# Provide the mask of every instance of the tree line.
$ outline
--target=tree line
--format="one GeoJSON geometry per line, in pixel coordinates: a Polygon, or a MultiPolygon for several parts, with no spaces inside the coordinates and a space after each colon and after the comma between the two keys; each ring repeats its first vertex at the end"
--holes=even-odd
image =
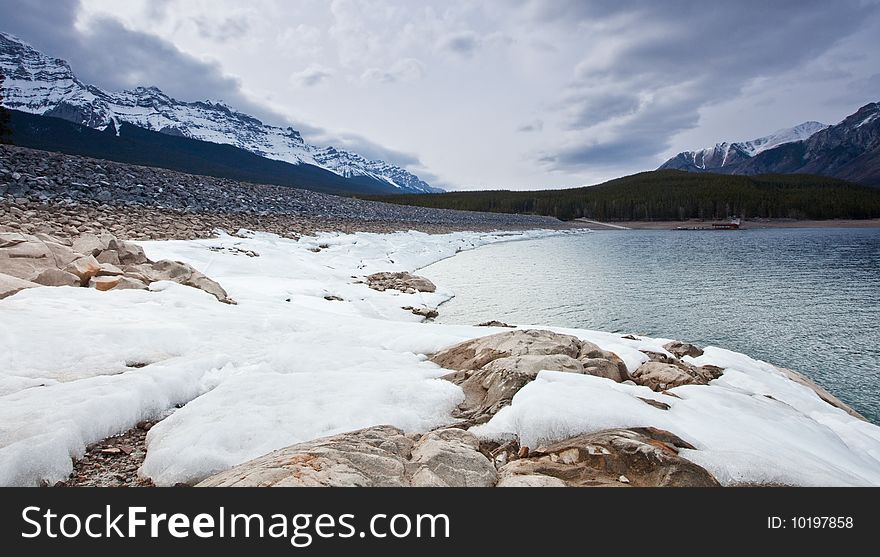
{"type": "Polygon", "coordinates": [[[880,217],[880,189],[856,184],[833,178],[810,175],[777,175],[739,176],[689,172],[674,170],[663,170],[641,173],[617,179],[595,186],[558,190],[526,191],[483,191],[370,197],[385,202],[426,207],[491,212],[546,215],[565,220],[586,218],[604,221],[723,219],[735,216],[746,218],[832,219],[836,218],[861,219],[880,217]]]}

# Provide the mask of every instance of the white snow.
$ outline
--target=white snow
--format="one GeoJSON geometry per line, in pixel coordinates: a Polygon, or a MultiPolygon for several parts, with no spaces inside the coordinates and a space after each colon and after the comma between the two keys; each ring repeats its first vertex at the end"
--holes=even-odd
{"type": "MultiPolygon", "coordinates": [[[[144,242],[149,257],[185,260],[221,283],[239,305],[224,305],[202,291],[169,283],[155,283],[152,291],[101,292],[75,288],[45,288],[22,291],[0,303],[0,485],[31,485],[65,478],[87,445],[133,427],[138,421],[172,414],[149,431],[147,458],[140,472],[162,485],[195,481],[275,449],[313,438],[377,424],[392,424],[414,432],[448,422],[451,409],[462,399],[460,388],[437,378],[445,373],[424,356],[463,340],[506,330],[424,323],[401,306],[436,306],[453,295],[440,284],[435,294],[379,293],[356,281],[376,271],[414,270],[464,250],[493,242],[537,238],[554,232],[529,233],[428,235],[414,232],[391,234],[326,234],[294,241],[259,232],[199,241],[144,242]],[[255,251],[260,257],[247,257],[231,248],[255,251]],[[344,302],[325,301],[327,295],[341,296],[344,302]]],[[[722,482],[778,482],[811,485],[880,485],[880,430],[822,402],[812,391],[789,380],[771,365],[712,347],[695,363],[712,363],[726,368],[725,376],[708,386],[675,388],[679,399],[593,377],[544,372],[478,433],[494,437],[517,435],[528,445],[602,428],[649,425],[671,430],[698,447],[685,455],[714,472],[722,482]],[[665,412],[647,405],[634,396],[661,399],[673,407],[665,412]]],[[[613,333],[553,328],[593,342],[620,355],[631,370],[647,359],[640,350],[661,351],[666,339],[624,339],[613,333]]]]}
{"type": "Polygon", "coordinates": [[[203,141],[231,145],[270,159],[296,164],[304,163],[318,166],[343,177],[364,176],[383,181],[394,187],[416,192],[435,191],[426,183],[402,167],[379,160],[369,160],[357,154],[340,149],[309,144],[292,128],[269,125],[218,102],[182,102],[170,97],[155,87],[141,87],[119,92],[106,91],[80,82],[65,61],[46,56],[14,36],[0,32],[0,68],[6,76],[19,76],[5,81],[3,105],[34,114],[44,114],[63,103],[80,109],[92,119],[81,124],[103,130],[112,123],[125,122],[154,131],[173,129],[187,137],[203,141]]]}

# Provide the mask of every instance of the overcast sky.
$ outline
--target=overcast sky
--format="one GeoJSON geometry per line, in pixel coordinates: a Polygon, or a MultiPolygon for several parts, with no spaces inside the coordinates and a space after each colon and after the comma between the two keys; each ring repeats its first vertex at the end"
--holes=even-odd
{"type": "Polygon", "coordinates": [[[880,0],[712,1],[537,0],[425,1],[393,0],[69,0],[1,0],[0,29],[16,34],[46,53],[68,59],[82,80],[110,89],[152,84],[183,100],[220,99],[274,124],[292,123],[314,142],[332,143],[407,166],[436,185],[452,189],[501,188],[528,189],[582,185],[653,168],[678,151],[710,145],[718,141],[750,139],[812,119],[834,124],[864,104],[880,99],[880,0]]]}

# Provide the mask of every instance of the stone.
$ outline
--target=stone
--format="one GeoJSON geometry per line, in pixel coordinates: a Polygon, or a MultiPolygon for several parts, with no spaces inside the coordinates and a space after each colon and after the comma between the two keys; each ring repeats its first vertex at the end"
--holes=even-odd
{"type": "Polygon", "coordinates": [[[370,288],[375,290],[382,291],[391,289],[403,292],[410,290],[418,292],[423,292],[432,293],[436,291],[436,286],[428,279],[406,272],[381,272],[367,276],[367,283],[370,288]]]}
{"type": "Polygon", "coordinates": [[[79,277],[71,273],[55,268],[45,269],[32,281],[38,284],[44,286],[56,287],[71,286],[81,287],[81,281],[79,277]]]}
{"type": "Polygon", "coordinates": [[[401,309],[409,311],[415,315],[422,317],[426,319],[433,319],[439,316],[439,311],[435,309],[426,307],[416,307],[408,306],[406,307],[402,307],[401,309]]]}
{"type": "Polygon", "coordinates": [[[568,486],[562,479],[551,476],[540,474],[522,474],[520,475],[510,475],[502,477],[500,481],[496,484],[496,487],[525,488],[563,488],[568,486]]]}
{"type": "Polygon", "coordinates": [[[639,385],[646,386],[655,391],[660,392],[683,385],[694,384],[707,384],[708,382],[704,378],[688,373],[676,365],[665,363],[649,361],[641,365],[632,375],[632,380],[639,385]]]}
{"type": "Polygon", "coordinates": [[[88,255],[75,260],[68,265],[64,270],[77,276],[80,280],[80,284],[84,286],[88,285],[90,280],[97,275],[101,268],[101,266],[92,255],[88,255]]]}
{"type": "Polygon", "coordinates": [[[664,349],[665,349],[679,358],[686,356],[694,357],[695,358],[703,355],[703,350],[693,344],[675,341],[664,345],[664,349]]]}
{"type": "Polygon", "coordinates": [[[85,233],[74,239],[72,247],[75,252],[84,255],[96,256],[108,248],[109,241],[103,241],[107,238],[100,238],[96,235],[91,233],[85,233]]]}
{"type": "Polygon", "coordinates": [[[582,360],[582,365],[585,373],[594,376],[610,379],[616,382],[622,382],[630,379],[627,373],[621,373],[621,370],[617,363],[605,358],[589,358],[582,360]]]}
{"type": "Polygon", "coordinates": [[[412,451],[411,463],[416,469],[412,476],[410,483],[413,487],[493,487],[497,480],[497,472],[491,461],[479,451],[480,443],[473,434],[461,429],[450,428],[431,432],[421,436],[412,451]]]}
{"type": "Polygon", "coordinates": [[[108,263],[100,263],[100,269],[96,275],[100,277],[109,276],[120,276],[124,275],[124,271],[115,265],[108,263]]]}
{"type": "Polygon", "coordinates": [[[100,263],[113,265],[118,267],[122,265],[122,264],[119,258],[118,252],[110,250],[104,250],[96,256],[96,260],[100,263]]]}
{"type": "Polygon", "coordinates": [[[213,476],[198,483],[196,487],[404,487],[410,485],[407,467],[414,443],[399,429],[389,426],[378,426],[352,432],[302,443],[276,451],[213,476]]]}
{"type": "Polygon", "coordinates": [[[509,328],[514,328],[516,327],[500,321],[494,320],[489,320],[491,321],[484,322],[477,325],[477,326],[482,327],[488,327],[509,328]]]}
{"type": "Polygon", "coordinates": [[[100,291],[107,291],[116,288],[119,284],[122,277],[118,276],[97,276],[90,279],[88,286],[96,289],[100,291]]]}
{"type": "Polygon", "coordinates": [[[13,295],[23,290],[40,286],[39,284],[21,279],[17,277],[0,273],[0,299],[3,299],[13,295]]]}
{"type": "Polygon", "coordinates": [[[478,338],[460,343],[431,356],[431,361],[444,368],[456,370],[478,370],[493,360],[508,356],[564,354],[574,359],[578,357],[582,344],[576,337],[539,330],[516,330],[478,338]]]}
{"type": "Polygon", "coordinates": [[[559,442],[540,447],[531,453],[528,458],[513,460],[498,470],[501,477],[500,485],[508,485],[518,476],[547,476],[558,479],[569,487],[624,487],[630,485],[644,487],[719,487],[718,481],[705,469],[679,455],[679,449],[694,449],[692,445],[669,432],[653,428],[631,428],[610,430],[576,436],[559,442]],[[623,476],[629,481],[620,481],[623,476]]]}
{"type": "Polygon", "coordinates": [[[138,245],[118,239],[113,239],[108,244],[108,249],[116,252],[120,264],[125,265],[135,265],[145,263],[149,261],[145,254],[144,250],[138,245]]]}

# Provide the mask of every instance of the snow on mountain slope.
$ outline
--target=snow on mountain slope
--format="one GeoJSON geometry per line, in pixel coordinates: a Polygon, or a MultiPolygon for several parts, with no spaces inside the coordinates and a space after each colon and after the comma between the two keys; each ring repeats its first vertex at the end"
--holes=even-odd
{"type": "Polygon", "coordinates": [[[829,127],[828,125],[813,121],[808,121],[797,126],[780,130],[762,138],[737,144],[742,147],[750,156],[754,156],[762,152],[787,143],[806,140],[816,133],[829,127]]]}
{"type": "Polygon", "coordinates": [[[818,132],[829,127],[824,124],[810,120],[795,127],[778,130],[766,136],[754,140],[731,143],[727,142],[719,143],[712,147],[694,151],[688,151],[680,153],[663,164],[660,169],[708,170],[717,169],[743,162],[763,152],[788,143],[805,140],[818,132]]]}
{"type": "Polygon", "coordinates": [[[13,36],[0,32],[0,69],[6,77],[4,103],[6,107],[36,114],[58,117],[97,129],[103,129],[115,122],[127,122],[150,130],[216,143],[229,144],[267,158],[295,164],[305,163],[319,166],[346,178],[365,177],[392,184],[403,191],[419,193],[437,191],[415,175],[400,167],[383,161],[369,160],[357,154],[335,148],[310,145],[291,127],[284,128],[270,125],[221,103],[208,101],[185,102],[174,99],[155,87],[142,87],[120,92],[109,92],[80,82],[66,61],[49,57],[13,36]]]}

